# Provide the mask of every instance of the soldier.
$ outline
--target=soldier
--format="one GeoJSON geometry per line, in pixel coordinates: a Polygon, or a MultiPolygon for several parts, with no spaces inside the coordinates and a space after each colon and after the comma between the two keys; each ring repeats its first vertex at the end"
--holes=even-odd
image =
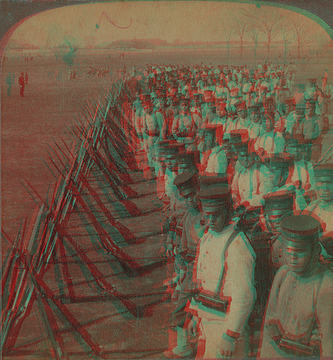
{"type": "Polygon", "coordinates": [[[256,162],[252,147],[252,143],[249,139],[248,141],[235,144],[235,149],[238,156],[238,161],[242,167],[238,167],[234,176],[232,183],[232,195],[235,206],[243,205],[245,208],[261,206],[261,203],[264,195],[273,189],[273,185],[268,168],[260,162],[256,162]]]}
{"type": "Polygon", "coordinates": [[[188,331],[185,323],[187,316],[185,309],[187,301],[191,299],[196,290],[196,283],[193,282],[193,269],[197,246],[199,240],[203,235],[204,228],[202,220],[202,214],[200,210],[199,204],[195,197],[198,189],[198,180],[195,172],[185,172],[175,177],[174,184],[176,185],[180,195],[187,201],[186,210],[181,220],[181,239],[176,252],[176,260],[180,269],[180,273],[179,280],[173,295],[173,307],[171,326],[177,331],[177,346],[163,353],[167,358],[187,357],[193,357],[195,349],[191,348],[188,331]]]}
{"type": "Polygon", "coordinates": [[[148,163],[152,171],[155,171],[156,175],[158,174],[159,166],[154,159],[155,157],[155,149],[156,145],[160,138],[164,119],[162,114],[158,112],[154,112],[153,108],[153,104],[150,97],[146,95],[145,101],[143,106],[145,111],[144,119],[143,124],[143,131],[147,136],[147,140],[146,147],[147,151],[148,163]]]}
{"type": "Polygon", "coordinates": [[[20,91],[20,96],[23,97],[24,97],[25,84],[24,73],[21,73],[21,75],[18,79],[20,91]]]}
{"type": "Polygon", "coordinates": [[[193,106],[190,111],[192,115],[193,114],[197,114],[202,120],[201,102],[203,101],[201,99],[202,95],[198,93],[194,93],[193,96],[193,106]]]}
{"type": "Polygon", "coordinates": [[[286,142],[286,152],[294,157],[294,165],[290,172],[288,177],[286,181],[286,186],[295,186],[296,190],[296,206],[297,210],[304,210],[307,205],[308,200],[306,199],[305,195],[309,192],[315,188],[315,183],[314,170],[311,162],[307,160],[308,155],[310,151],[309,146],[312,146],[302,138],[296,139],[291,139],[286,142]]]}
{"type": "Polygon", "coordinates": [[[213,91],[208,89],[209,90],[205,90],[204,93],[203,98],[204,102],[201,107],[202,113],[202,118],[204,122],[208,120],[206,120],[207,115],[211,113],[211,109],[213,105],[214,103],[215,105],[215,99],[213,95],[213,91]]]}
{"type": "Polygon", "coordinates": [[[332,164],[325,164],[316,166],[314,170],[315,180],[315,189],[317,193],[318,199],[311,202],[306,209],[306,211],[309,211],[312,216],[317,218],[321,222],[323,231],[323,238],[320,239],[321,242],[328,254],[333,255],[333,186],[333,168],[332,164]]]}
{"type": "Polygon", "coordinates": [[[228,88],[225,84],[225,82],[223,78],[220,78],[219,82],[216,86],[215,93],[215,98],[218,99],[223,99],[224,101],[228,101],[230,96],[230,92],[228,88]]]}
{"type": "Polygon", "coordinates": [[[286,262],[286,266],[281,267],[274,280],[270,294],[264,323],[263,336],[260,352],[260,358],[280,358],[306,356],[314,356],[331,357],[333,353],[333,334],[332,330],[333,318],[333,308],[332,304],[333,294],[333,272],[319,262],[320,245],[319,240],[320,222],[308,215],[295,214],[286,217],[281,221],[282,243],[283,255],[286,262]]]}
{"type": "Polygon", "coordinates": [[[303,124],[303,132],[305,139],[313,140],[314,146],[313,145],[312,159],[313,163],[317,163],[321,155],[323,137],[327,132],[329,130],[329,126],[328,119],[322,116],[318,116],[315,112],[316,106],[316,102],[310,99],[306,102],[305,109],[305,116],[303,124]]]}
{"type": "Polygon", "coordinates": [[[236,104],[240,101],[238,100],[239,92],[239,88],[238,87],[230,89],[230,97],[228,101],[227,102],[227,109],[229,113],[232,112],[236,112],[236,104]]]}
{"type": "Polygon", "coordinates": [[[255,143],[254,147],[258,155],[262,156],[266,154],[277,154],[283,152],[285,147],[285,140],[283,136],[280,132],[276,132],[274,128],[274,120],[272,116],[266,114],[261,117],[261,123],[262,133],[257,139],[255,143]]]}
{"type": "Polygon", "coordinates": [[[282,254],[282,243],[281,230],[280,226],[283,216],[295,210],[294,201],[295,195],[292,191],[280,190],[281,191],[272,192],[264,196],[264,203],[263,207],[264,211],[265,223],[267,230],[272,233],[270,241],[271,247],[271,265],[272,263],[274,274],[282,266],[286,264],[282,254]]]}
{"type": "Polygon", "coordinates": [[[261,124],[260,110],[262,104],[256,104],[254,105],[248,106],[249,117],[250,117],[251,122],[248,128],[250,138],[256,140],[260,135],[262,131],[261,124]]]}
{"type": "Polygon", "coordinates": [[[235,130],[244,129],[248,130],[251,123],[251,122],[247,114],[246,102],[245,101],[241,101],[236,104],[237,113],[238,117],[234,121],[234,128],[235,130]]]}
{"type": "Polygon", "coordinates": [[[216,108],[216,115],[215,119],[212,120],[212,124],[216,124],[224,126],[223,127],[223,133],[228,133],[228,129],[231,122],[231,121],[228,117],[227,111],[226,110],[226,106],[227,106],[223,99],[219,101],[217,101],[216,108]]]}
{"type": "Polygon", "coordinates": [[[165,118],[162,129],[162,137],[164,140],[169,139],[174,139],[174,137],[172,133],[172,127],[174,119],[179,115],[179,100],[175,97],[171,98],[171,103],[167,109],[165,113],[165,118]]]}
{"type": "Polygon", "coordinates": [[[246,236],[241,231],[237,231],[231,220],[233,215],[230,188],[221,186],[198,191],[197,197],[201,202],[204,216],[209,227],[208,232],[201,238],[196,260],[197,265],[194,271],[194,277],[198,283],[200,291],[199,295],[193,299],[187,310],[194,315],[189,325],[190,334],[196,333],[199,319],[200,319],[205,339],[204,359],[229,357],[242,358],[247,357],[249,333],[247,321],[253,307],[256,296],[253,280],[256,256],[246,236]]]}
{"type": "Polygon", "coordinates": [[[204,129],[204,150],[201,154],[201,162],[200,171],[201,175],[205,175],[216,176],[227,173],[228,165],[228,160],[227,155],[225,149],[222,145],[223,125],[207,124],[204,129]]]}
{"type": "Polygon", "coordinates": [[[192,117],[189,111],[190,99],[182,97],[180,101],[180,114],[174,118],[172,128],[172,132],[175,139],[180,142],[184,143],[186,148],[187,148],[194,142],[196,134],[197,129],[199,124],[194,120],[196,119],[194,115],[192,117]]]}

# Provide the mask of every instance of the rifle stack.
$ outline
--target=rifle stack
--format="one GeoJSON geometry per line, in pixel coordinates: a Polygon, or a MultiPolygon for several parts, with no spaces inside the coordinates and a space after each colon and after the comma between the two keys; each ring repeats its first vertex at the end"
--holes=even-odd
{"type": "Polygon", "coordinates": [[[2,276],[2,350],[6,354],[24,351],[30,344],[19,340],[23,328],[29,329],[29,317],[37,307],[44,331],[39,342],[45,341],[49,344],[48,355],[58,359],[70,359],[70,350],[65,334],[71,333],[87,354],[106,359],[108,351],[104,348],[111,340],[101,341],[100,337],[91,335],[86,328],[85,317],[78,311],[78,304],[91,303],[92,307],[98,302],[103,315],[118,316],[131,320],[148,316],[148,310],[162,301],[164,290],[161,283],[165,277],[165,261],[158,257],[159,241],[163,232],[163,219],[158,211],[162,205],[156,196],[156,185],[152,180],[148,185],[137,165],[132,149],[129,145],[120,123],[122,99],[126,96],[133,97],[132,90],[123,79],[115,82],[103,97],[88,106],[85,121],[77,119],[70,130],[71,148],[62,140],[64,147],[56,143],[56,150],[52,149],[54,156],[49,153],[49,161],[59,174],[51,198],[44,201],[36,207],[29,226],[22,224],[14,241],[2,230],[2,236],[12,245],[4,264],[2,276]],[[155,292],[150,292],[156,281],[155,292]]]}

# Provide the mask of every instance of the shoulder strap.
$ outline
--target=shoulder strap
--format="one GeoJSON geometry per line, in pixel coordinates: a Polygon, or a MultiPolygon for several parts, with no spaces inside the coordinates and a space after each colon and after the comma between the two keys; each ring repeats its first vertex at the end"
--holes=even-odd
{"type": "Polygon", "coordinates": [[[319,285],[317,294],[316,294],[314,306],[315,306],[314,313],[314,315],[312,319],[308,329],[303,339],[306,344],[309,342],[316,323],[316,310],[317,302],[319,294],[323,280],[324,275],[326,271],[324,269],[320,275],[320,283],[319,285]]]}
{"type": "Polygon", "coordinates": [[[225,258],[226,252],[228,249],[233,240],[236,238],[241,231],[240,229],[236,229],[238,230],[234,230],[227,241],[226,245],[222,254],[222,258],[223,270],[218,284],[217,289],[214,294],[214,297],[218,297],[220,293],[222,286],[224,276],[225,272],[225,258]]]}

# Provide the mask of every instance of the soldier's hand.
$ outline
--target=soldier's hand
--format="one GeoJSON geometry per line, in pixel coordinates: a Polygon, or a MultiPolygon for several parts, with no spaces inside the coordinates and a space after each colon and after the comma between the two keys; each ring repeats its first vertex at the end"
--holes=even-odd
{"type": "Polygon", "coordinates": [[[220,341],[219,345],[219,349],[220,353],[223,357],[230,357],[233,355],[235,348],[236,343],[235,342],[231,342],[222,338],[220,341]]]}
{"type": "Polygon", "coordinates": [[[186,276],[186,270],[185,272],[182,268],[180,271],[179,280],[179,284],[182,284],[186,276]]]}
{"type": "Polygon", "coordinates": [[[188,326],[188,331],[190,335],[190,336],[195,337],[199,336],[198,335],[198,318],[195,316],[194,315],[190,322],[188,326]]]}
{"type": "Polygon", "coordinates": [[[161,246],[160,250],[159,251],[159,255],[162,259],[166,259],[166,250],[165,246],[161,246]]]}
{"type": "Polygon", "coordinates": [[[168,245],[166,252],[166,257],[169,259],[173,257],[174,256],[173,247],[172,245],[168,245]]]}

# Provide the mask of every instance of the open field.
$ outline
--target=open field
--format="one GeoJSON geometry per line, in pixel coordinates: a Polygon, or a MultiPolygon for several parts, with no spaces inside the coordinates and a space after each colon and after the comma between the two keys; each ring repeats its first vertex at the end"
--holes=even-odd
{"type": "MultiPolygon", "coordinates": [[[[70,142],[65,133],[80,111],[81,117],[87,103],[93,98],[103,93],[111,81],[111,74],[99,78],[95,75],[88,78],[84,76],[91,65],[97,68],[110,66],[111,73],[124,66],[128,69],[134,66],[144,66],[149,63],[166,63],[190,65],[203,63],[216,65],[223,64],[238,65],[245,64],[252,66],[256,63],[245,53],[243,59],[237,57],[223,58],[220,51],[192,52],[188,50],[183,52],[178,51],[166,53],[155,51],[148,51],[140,53],[127,52],[124,58],[119,58],[120,52],[106,53],[101,51],[95,52],[78,52],[71,66],[67,65],[59,55],[57,60],[52,52],[47,55],[34,51],[33,61],[24,61],[25,54],[16,54],[15,59],[10,56],[3,62],[1,86],[1,172],[2,210],[2,227],[13,237],[22,218],[29,217],[30,210],[35,207],[35,203],[21,184],[19,180],[27,179],[43,199],[46,197],[48,186],[54,183],[55,179],[40,158],[43,158],[56,173],[56,171],[49,160],[47,151],[52,152],[48,146],[55,147],[53,140],[62,145],[62,138],[70,148],[70,142]],[[24,99],[19,96],[18,78],[21,72],[28,72],[29,80],[24,99]],[[7,95],[6,82],[7,73],[15,73],[15,78],[10,97],[7,95]],[[76,79],[68,79],[68,68],[76,69],[76,79]]],[[[327,67],[329,82],[333,75],[332,69],[328,66],[330,62],[330,58],[310,59],[302,60],[298,68],[296,81],[303,84],[309,76],[319,77],[327,67]]],[[[53,152],[53,158],[59,163],[53,152]]]]}
{"type": "MultiPolygon", "coordinates": [[[[88,103],[95,109],[92,100],[103,94],[113,79],[117,77],[115,70],[154,63],[166,63],[190,65],[203,63],[216,65],[223,64],[252,66],[257,63],[244,55],[243,59],[232,57],[228,60],[222,57],[220,51],[194,52],[189,51],[164,53],[147,51],[140,53],[126,53],[124,58],[120,58],[120,51],[112,54],[100,52],[86,53],[78,52],[71,66],[67,64],[59,56],[34,53],[33,60],[25,61],[23,56],[13,58],[9,57],[3,62],[1,88],[1,219],[3,229],[13,238],[17,232],[22,218],[27,219],[28,223],[36,204],[32,196],[39,202],[38,196],[29,189],[33,196],[28,194],[21,182],[28,181],[44,200],[50,185],[51,193],[59,174],[48,157],[49,153],[60,169],[62,164],[50,148],[54,148],[59,153],[55,142],[63,148],[72,146],[71,141],[67,135],[76,117],[84,121],[85,108],[88,103]],[[18,76],[27,70],[29,78],[24,99],[19,96],[18,76]],[[110,67],[111,73],[99,78],[95,75],[87,78],[86,73],[92,65],[97,68],[110,67]],[[8,73],[15,73],[15,82],[8,97],[6,81],[8,73]],[[68,69],[76,71],[76,79],[68,79],[68,69]],[[43,162],[42,157],[52,170],[54,176],[43,162]]],[[[121,292],[134,291],[138,296],[138,303],[150,300],[155,302],[149,315],[141,319],[127,319],[111,301],[79,303],[70,304],[71,309],[91,335],[105,348],[108,358],[122,359],[137,358],[161,358],[161,354],[168,344],[167,324],[169,311],[169,303],[161,300],[165,289],[161,285],[167,276],[167,268],[159,268],[144,280],[140,278],[124,280],[121,273],[116,273],[118,269],[103,251],[94,253],[87,235],[85,240],[81,240],[84,247],[104,274],[120,287],[121,292]],[[159,292],[156,298],[149,299],[146,294],[153,289],[159,292]]],[[[6,358],[10,359],[43,359],[50,358],[50,347],[35,304],[22,329],[18,341],[19,350],[6,358]]],[[[317,59],[301,60],[296,76],[297,83],[304,83],[308,77],[320,77],[322,71],[328,68],[329,82],[333,75],[332,68],[328,67],[330,59],[326,58],[317,59]]],[[[82,359],[91,358],[74,340],[70,326],[62,332],[71,359],[82,359]]],[[[159,219],[157,214],[141,219],[141,228],[130,218],[124,220],[124,224],[134,232],[142,230],[154,232],[153,227],[159,228],[159,219]]],[[[75,261],[69,256],[69,264],[77,295],[85,295],[87,281],[82,275],[75,261]]],[[[142,244],[142,251],[148,253],[155,246],[155,252],[161,233],[149,238],[148,242],[142,244]],[[152,247],[145,246],[151,241],[152,247]]],[[[59,284],[54,269],[46,274],[45,279],[56,291],[59,284]]],[[[137,207],[155,204],[148,195],[145,201],[137,199],[137,207]]],[[[323,147],[324,151],[332,142],[332,131],[330,131],[323,147]]],[[[148,183],[143,182],[137,186],[147,192],[148,183]]],[[[4,256],[9,246],[3,241],[2,247],[4,256]]],[[[61,259],[54,258],[54,267],[61,263],[61,259]]],[[[73,223],[78,220],[74,216],[73,223]]],[[[49,201],[52,194],[48,194],[49,201]]]]}

